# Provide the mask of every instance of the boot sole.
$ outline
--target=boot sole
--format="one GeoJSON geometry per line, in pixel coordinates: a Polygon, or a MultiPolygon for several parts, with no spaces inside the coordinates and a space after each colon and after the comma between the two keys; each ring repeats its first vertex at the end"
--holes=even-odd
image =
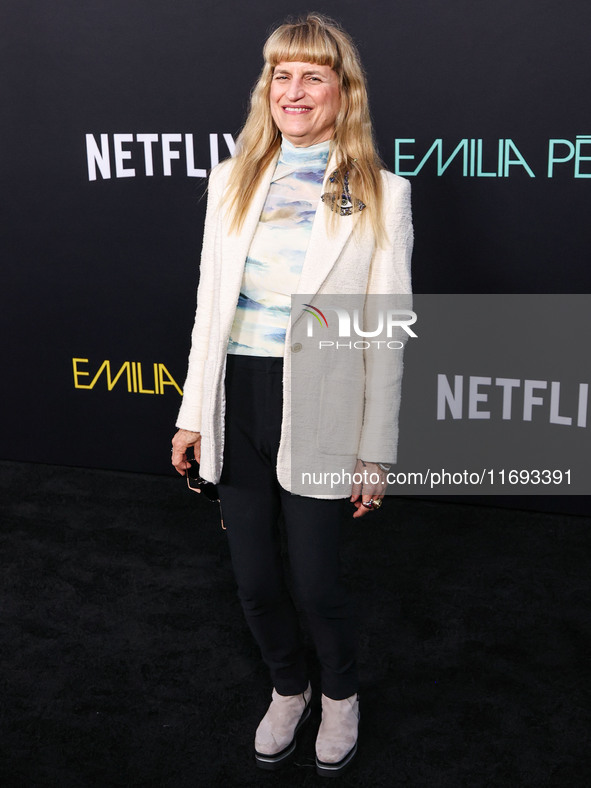
{"type": "Polygon", "coordinates": [[[290,761],[295,752],[297,744],[297,735],[300,729],[310,717],[311,711],[309,704],[304,711],[294,730],[294,735],[292,741],[284,749],[277,753],[272,755],[266,755],[255,750],[255,760],[256,764],[259,768],[272,771],[281,768],[290,761]]]}
{"type": "Polygon", "coordinates": [[[354,746],[339,762],[333,763],[323,762],[316,758],[316,771],[319,776],[334,777],[339,776],[342,772],[352,761],[357,751],[357,742],[354,746]]]}

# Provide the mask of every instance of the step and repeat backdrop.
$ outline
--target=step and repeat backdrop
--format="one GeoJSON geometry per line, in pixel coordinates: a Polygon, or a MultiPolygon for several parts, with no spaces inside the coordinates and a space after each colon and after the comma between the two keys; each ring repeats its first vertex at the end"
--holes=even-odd
{"type": "MultiPolygon", "coordinates": [[[[194,311],[208,171],[231,154],[247,108],[249,92],[262,65],[261,47],[271,27],[287,18],[310,10],[307,3],[262,0],[254,4],[217,0],[102,0],[5,0],[2,30],[2,121],[3,421],[0,456],[9,459],[168,474],[171,436],[181,398],[194,311]]],[[[585,2],[429,0],[365,2],[317,2],[314,9],[337,18],[356,40],[366,67],[378,144],[388,168],[411,180],[415,231],[413,279],[417,294],[583,294],[591,291],[591,125],[588,104],[590,6],[585,2]]],[[[405,373],[402,403],[422,403],[421,418],[401,424],[400,457],[417,429],[428,435],[445,423],[444,445],[485,445],[492,418],[468,415],[491,410],[482,397],[495,390],[501,422],[504,395],[529,397],[532,419],[519,419],[528,440],[561,445],[555,469],[568,470],[568,434],[574,435],[578,456],[589,447],[586,389],[591,379],[586,334],[566,329],[562,318],[553,322],[560,352],[541,353],[535,321],[519,355],[448,356],[439,366],[433,352],[430,378],[405,373]],[[568,377],[574,387],[560,407],[556,385],[568,377]],[[557,370],[546,363],[552,355],[561,361],[557,370]],[[552,413],[572,422],[552,421],[552,413]]],[[[464,329],[494,315],[502,323],[505,303],[501,297],[493,310],[468,309],[464,329]]],[[[416,341],[421,342],[421,309],[417,307],[416,341]]],[[[526,456],[521,467],[506,470],[537,470],[526,456]]],[[[411,370],[418,351],[406,349],[411,370]]],[[[428,299],[423,307],[425,318],[435,310],[428,299]]],[[[440,471],[445,467],[445,453],[436,454],[440,471]]],[[[511,342],[510,331],[501,331],[503,342],[511,342]]],[[[423,324],[432,332],[433,316],[423,324]]]]}

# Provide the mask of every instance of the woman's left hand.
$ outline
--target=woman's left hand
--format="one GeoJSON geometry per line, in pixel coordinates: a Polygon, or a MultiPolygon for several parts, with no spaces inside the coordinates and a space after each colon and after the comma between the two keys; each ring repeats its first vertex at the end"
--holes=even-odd
{"type": "Polygon", "coordinates": [[[355,506],[357,510],[352,514],[355,519],[363,516],[369,512],[380,507],[384,496],[387,485],[387,473],[375,463],[365,461],[358,459],[354,471],[354,478],[361,478],[361,481],[352,485],[352,494],[350,500],[355,506]],[[369,502],[379,500],[378,506],[369,502]]]}
{"type": "Polygon", "coordinates": [[[198,463],[200,462],[201,448],[201,433],[195,432],[184,429],[179,429],[175,434],[172,440],[172,447],[171,462],[179,474],[185,475],[186,471],[191,467],[191,463],[187,460],[186,451],[191,445],[194,449],[194,456],[198,463]]]}

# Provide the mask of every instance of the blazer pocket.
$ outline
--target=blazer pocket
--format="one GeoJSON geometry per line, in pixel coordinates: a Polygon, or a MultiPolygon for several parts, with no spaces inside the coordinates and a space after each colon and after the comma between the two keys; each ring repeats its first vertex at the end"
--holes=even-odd
{"type": "Polygon", "coordinates": [[[356,455],[359,444],[363,420],[364,400],[363,380],[356,381],[349,376],[345,377],[338,374],[324,376],[321,380],[316,437],[316,446],[321,453],[329,455],[356,455]]]}

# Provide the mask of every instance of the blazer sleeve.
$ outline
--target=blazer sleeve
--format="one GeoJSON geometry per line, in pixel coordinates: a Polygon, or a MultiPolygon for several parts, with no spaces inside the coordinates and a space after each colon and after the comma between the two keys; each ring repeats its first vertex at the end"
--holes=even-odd
{"type": "MultiPolygon", "coordinates": [[[[375,249],[370,266],[367,291],[366,311],[370,313],[372,309],[380,307],[380,296],[385,296],[381,303],[394,304],[399,308],[408,309],[412,308],[411,283],[411,259],[413,244],[413,232],[409,181],[388,172],[384,172],[384,201],[385,211],[384,222],[388,239],[375,249]]],[[[397,459],[398,419],[400,406],[403,368],[403,350],[378,349],[373,345],[364,352],[365,374],[365,397],[364,412],[358,456],[366,461],[394,463],[397,459]]],[[[375,325],[375,319],[370,318],[370,323],[375,325]]],[[[406,335],[400,335],[400,339],[405,340],[406,335]]]]}
{"type": "Polygon", "coordinates": [[[183,398],[176,424],[178,428],[199,432],[201,427],[203,372],[208,351],[210,330],[214,306],[215,245],[225,180],[223,174],[227,161],[212,170],[209,178],[207,203],[201,256],[199,282],[197,292],[197,305],[192,333],[187,375],[183,389],[183,398]]]}

